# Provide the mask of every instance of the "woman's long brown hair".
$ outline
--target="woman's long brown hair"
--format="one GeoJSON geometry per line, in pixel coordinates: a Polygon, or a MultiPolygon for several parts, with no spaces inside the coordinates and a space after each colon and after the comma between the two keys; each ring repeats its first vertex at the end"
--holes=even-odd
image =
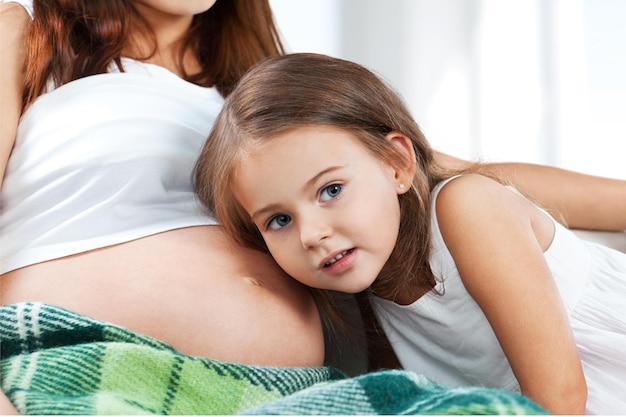
{"type": "MultiPolygon", "coordinates": [[[[131,44],[131,35],[140,30],[149,38],[154,36],[149,26],[133,6],[133,0],[34,0],[34,18],[28,38],[28,51],[25,67],[25,85],[23,105],[27,106],[45,91],[49,81],[58,86],[86,76],[107,72],[109,65],[114,62],[123,70],[120,60],[122,54],[131,44]]],[[[183,39],[179,66],[183,70],[182,59],[184,53],[190,50],[196,54],[202,69],[196,74],[183,74],[186,80],[204,86],[215,86],[223,96],[228,95],[234,85],[249,68],[265,58],[283,54],[283,48],[273,18],[268,0],[217,0],[216,4],[206,12],[195,16],[187,36],[183,39]]],[[[131,58],[146,59],[148,56],[131,58]]]]}

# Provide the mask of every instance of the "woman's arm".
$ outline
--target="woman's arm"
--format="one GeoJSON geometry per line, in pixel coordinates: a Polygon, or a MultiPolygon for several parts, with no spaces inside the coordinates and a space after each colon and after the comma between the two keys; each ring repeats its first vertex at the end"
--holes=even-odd
{"type": "MultiPolygon", "coordinates": [[[[509,182],[544,208],[563,217],[568,227],[578,229],[626,231],[626,180],[613,179],[589,175],[549,166],[525,163],[489,163],[483,166],[483,172],[491,173],[504,180],[509,182]]],[[[462,168],[467,165],[466,161],[440,153],[436,153],[437,161],[447,168],[462,168]]]]}
{"type": "Polygon", "coordinates": [[[554,225],[551,219],[524,198],[488,178],[477,175],[467,175],[450,182],[440,191],[436,208],[441,232],[457,266],[465,287],[480,306],[494,331],[524,394],[552,413],[563,414],[583,414],[585,410],[587,390],[581,364],[567,315],[558,290],[543,253],[553,238],[554,225]]]}
{"type": "Polygon", "coordinates": [[[26,33],[31,19],[23,7],[15,3],[0,3],[0,59],[1,63],[0,68],[0,183],[2,182],[8,159],[15,141],[16,132],[21,110],[23,79],[23,67],[26,51],[26,33]]]}
{"type": "MultiPolygon", "coordinates": [[[[29,15],[23,7],[15,3],[0,3],[0,59],[1,63],[0,68],[0,185],[3,178],[7,162],[14,144],[17,127],[21,111],[21,103],[23,80],[22,70],[25,54],[25,38],[30,19],[29,15]]],[[[0,389],[0,415],[14,415],[19,413],[0,389]]]]}
{"type": "Polygon", "coordinates": [[[15,408],[6,396],[4,392],[0,390],[0,415],[19,415],[19,414],[15,408]]]}

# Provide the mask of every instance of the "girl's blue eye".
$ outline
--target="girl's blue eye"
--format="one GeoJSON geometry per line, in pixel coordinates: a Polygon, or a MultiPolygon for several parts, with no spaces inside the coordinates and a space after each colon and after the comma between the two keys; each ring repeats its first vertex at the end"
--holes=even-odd
{"type": "Polygon", "coordinates": [[[276,230],[280,229],[284,227],[291,221],[291,217],[287,215],[281,214],[280,214],[271,218],[269,222],[267,227],[272,230],[276,230]]]}
{"type": "Polygon", "coordinates": [[[320,195],[320,199],[323,201],[328,201],[338,197],[338,196],[341,192],[343,188],[341,184],[332,184],[327,186],[322,189],[320,195]]]}

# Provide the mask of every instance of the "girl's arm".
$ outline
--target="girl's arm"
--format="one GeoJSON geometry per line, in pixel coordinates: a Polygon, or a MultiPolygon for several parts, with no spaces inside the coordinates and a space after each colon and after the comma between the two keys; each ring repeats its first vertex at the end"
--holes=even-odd
{"type": "MultiPolygon", "coordinates": [[[[549,166],[525,163],[488,163],[483,166],[483,172],[491,173],[513,185],[549,211],[562,215],[569,228],[599,230],[626,231],[626,180],[613,179],[589,175],[549,166]]],[[[436,160],[447,168],[463,168],[468,162],[441,153],[436,153],[436,160]]]]}
{"type": "Polygon", "coordinates": [[[23,67],[26,51],[26,34],[30,21],[30,17],[24,8],[16,3],[0,3],[0,63],[0,120],[0,185],[3,178],[9,156],[13,147],[18,123],[21,112],[21,105],[23,81],[23,67]]]}
{"type": "Polygon", "coordinates": [[[551,219],[525,199],[495,181],[479,175],[468,175],[453,180],[442,189],[436,203],[436,210],[442,234],[468,291],[482,309],[492,327],[521,387],[522,392],[552,413],[561,414],[584,414],[587,397],[586,384],[567,314],[554,280],[542,253],[550,245],[554,231],[554,225],[551,219]]]}

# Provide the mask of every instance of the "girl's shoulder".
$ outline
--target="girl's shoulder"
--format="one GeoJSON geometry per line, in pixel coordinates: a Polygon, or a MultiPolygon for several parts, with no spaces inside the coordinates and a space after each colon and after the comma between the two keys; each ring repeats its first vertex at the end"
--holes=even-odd
{"type": "Polygon", "coordinates": [[[473,230],[480,229],[487,233],[495,222],[504,222],[512,224],[519,222],[523,223],[534,216],[538,210],[537,207],[515,190],[491,178],[478,174],[467,174],[451,178],[440,184],[433,204],[439,226],[443,233],[447,230],[461,230],[454,234],[463,237],[463,230],[473,230]]]}
{"type": "MultiPolygon", "coordinates": [[[[463,174],[446,179],[436,186],[434,195],[437,213],[452,209],[465,211],[462,208],[471,209],[477,206],[479,207],[484,206],[492,207],[493,200],[500,201],[503,196],[510,196],[512,189],[493,179],[479,174],[463,174]]],[[[520,194],[515,194],[517,199],[520,194]]]]}
{"type": "Polygon", "coordinates": [[[544,250],[548,247],[554,235],[554,220],[544,211],[516,190],[493,179],[479,174],[467,174],[450,179],[441,184],[433,205],[438,227],[447,245],[464,247],[470,245],[476,249],[483,243],[485,251],[489,245],[497,245],[509,238],[518,242],[520,234],[536,240],[544,250]]]}

